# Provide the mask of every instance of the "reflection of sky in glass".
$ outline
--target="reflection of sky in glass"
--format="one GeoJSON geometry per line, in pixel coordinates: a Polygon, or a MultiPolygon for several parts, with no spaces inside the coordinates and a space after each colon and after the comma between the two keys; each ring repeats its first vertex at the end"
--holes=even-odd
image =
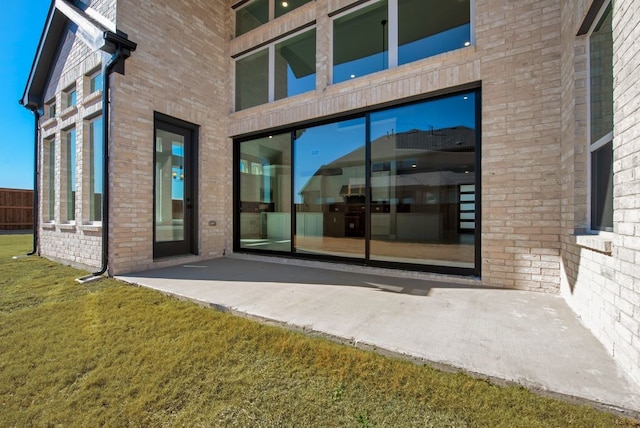
{"type": "Polygon", "coordinates": [[[184,195],[184,181],[179,179],[182,172],[183,174],[185,170],[181,170],[179,166],[182,165],[184,169],[184,148],[183,144],[179,144],[174,142],[172,145],[172,154],[174,158],[172,164],[177,166],[172,166],[172,199],[177,200],[182,200],[184,195]],[[173,173],[176,173],[177,179],[173,179],[173,173]]]}
{"type": "Polygon", "coordinates": [[[399,45],[398,56],[398,64],[400,65],[439,54],[445,52],[465,47],[465,43],[470,41],[470,24],[465,24],[446,31],[403,45],[399,45]]]}
{"type": "MultiPolygon", "coordinates": [[[[413,42],[398,46],[398,65],[401,65],[449,51],[455,50],[465,47],[465,43],[470,42],[470,24],[465,24],[446,31],[413,42]]],[[[333,70],[333,83],[337,83],[369,74],[388,68],[388,51],[384,51],[368,56],[343,63],[334,65],[333,70]]]]}
{"type": "MultiPolygon", "coordinates": [[[[435,130],[459,126],[475,129],[475,93],[469,92],[434,100],[371,113],[371,141],[392,132],[397,133],[414,129],[423,130],[435,130]]],[[[295,203],[301,203],[300,192],[307,182],[320,167],[332,163],[337,159],[365,145],[365,118],[359,118],[347,121],[310,128],[307,128],[295,142],[294,151],[295,168],[294,189],[295,203]]]]}
{"type": "Polygon", "coordinates": [[[387,54],[385,51],[365,57],[356,59],[355,60],[335,65],[333,68],[333,82],[337,83],[379,71],[387,68],[387,54]]]}
{"type": "Polygon", "coordinates": [[[421,130],[440,129],[458,126],[463,126],[475,129],[475,93],[464,93],[458,95],[386,110],[371,114],[372,123],[371,128],[371,140],[375,140],[389,132],[398,133],[416,129],[421,130]],[[389,121],[394,121],[390,129],[389,121]]]}
{"type": "Polygon", "coordinates": [[[294,74],[290,65],[287,65],[287,96],[291,96],[299,94],[310,91],[315,89],[316,79],[316,74],[314,73],[300,78],[296,78],[295,74],[294,74]]]}
{"type": "Polygon", "coordinates": [[[93,170],[94,182],[94,192],[100,194],[102,193],[103,171],[103,151],[102,118],[99,118],[91,123],[92,130],[93,146],[93,164],[94,172],[93,170]]]}
{"type": "Polygon", "coordinates": [[[294,203],[302,203],[300,191],[307,182],[322,165],[326,165],[347,154],[363,146],[365,142],[365,122],[364,117],[346,121],[308,128],[295,140],[294,149],[295,174],[294,181],[294,203]]]}

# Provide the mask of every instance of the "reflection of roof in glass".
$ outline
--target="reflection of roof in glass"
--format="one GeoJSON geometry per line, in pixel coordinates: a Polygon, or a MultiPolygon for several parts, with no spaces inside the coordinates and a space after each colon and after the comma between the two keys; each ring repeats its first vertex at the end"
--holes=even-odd
{"type": "MultiPolygon", "coordinates": [[[[468,175],[475,171],[475,130],[464,126],[429,130],[414,130],[382,136],[371,142],[372,162],[372,187],[388,187],[389,176],[394,176],[395,187],[435,186],[467,183],[474,180],[468,175]],[[391,172],[391,161],[395,161],[391,172]],[[379,176],[377,172],[384,172],[379,176]]],[[[303,187],[299,194],[322,189],[320,177],[342,176],[345,170],[351,167],[362,167],[365,159],[364,146],[359,148],[332,162],[319,168],[303,187]]],[[[342,189],[341,195],[348,194],[342,189]]]]}
{"type": "MultiPolygon", "coordinates": [[[[434,152],[473,152],[475,148],[475,130],[464,126],[430,130],[414,130],[383,136],[371,142],[372,157],[375,161],[404,159],[412,156],[423,155],[425,151],[434,152]]],[[[364,146],[355,150],[327,165],[322,166],[316,175],[325,175],[319,171],[325,168],[334,168],[347,165],[362,164],[364,159],[364,146]]]]}

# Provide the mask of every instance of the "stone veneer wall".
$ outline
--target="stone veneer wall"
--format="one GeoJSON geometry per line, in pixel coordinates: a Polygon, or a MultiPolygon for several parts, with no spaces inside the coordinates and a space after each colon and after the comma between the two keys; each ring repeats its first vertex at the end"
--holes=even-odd
{"type": "Polygon", "coordinates": [[[640,384],[640,69],[640,48],[637,43],[640,38],[640,27],[636,23],[640,12],[640,4],[632,0],[615,0],[613,13],[614,73],[614,233],[603,236],[584,236],[580,233],[587,228],[587,167],[588,163],[587,132],[588,122],[587,97],[588,37],[576,35],[592,2],[588,0],[563,0],[562,5],[563,26],[562,91],[563,115],[562,150],[562,277],[561,294],[586,325],[604,345],[625,372],[629,374],[640,384]]]}
{"type": "Polygon", "coordinates": [[[331,13],[353,2],[349,0],[319,0],[309,3],[249,33],[233,39],[229,29],[230,55],[237,54],[268,40],[281,33],[316,20],[317,36],[317,87],[315,91],[237,112],[232,114],[228,134],[234,136],[396,102],[400,100],[449,92],[468,87],[480,86],[482,90],[482,282],[489,285],[552,292],[557,292],[560,281],[560,112],[560,3],[556,0],[535,1],[477,0],[475,4],[475,45],[338,84],[330,84],[330,53],[331,13]]]}
{"type": "Polygon", "coordinates": [[[220,256],[231,250],[232,218],[232,145],[226,134],[231,95],[228,44],[229,11],[225,2],[208,0],[118,0],[117,28],[128,34],[129,39],[137,43],[137,49],[126,62],[126,75],[113,74],[112,81],[110,168],[110,202],[111,206],[109,252],[110,273],[116,274],[220,256]],[[187,256],[153,261],[153,159],[154,111],[199,125],[198,160],[198,256],[187,256]],[[210,226],[209,221],[216,221],[216,226],[210,226]]]}
{"type": "MultiPolygon", "coordinates": [[[[48,103],[54,98],[56,107],[56,117],[48,117],[48,111],[41,119],[39,181],[40,190],[39,199],[39,250],[41,255],[64,263],[91,270],[101,265],[101,224],[90,222],[89,142],[88,121],[100,115],[102,103],[100,90],[90,93],[89,74],[99,70],[102,62],[102,53],[92,52],[72,30],[68,29],[64,33],[58,57],[51,71],[50,83],[45,89],[44,101],[48,103]],[[70,220],[67,211],[67,173],[69,166],[66,162],[66,132],[72,128],[76,128],[76,195],[75,220],[70,220]],[[52,184],[48,182],[49,160],[48,145],[53,141],[55,145],[55,180],[52,184]],[[77,105],[73,107],[65,107],[64,91],[75,84],[77,105]],[[51,189],[55,194],[54,219],[48,218],[49,204],[48,193],[51,189]]],[[[116,0],[101,0],[92,2],[91,6],[105,16],[111,19],[115,18],[116,0]]]]}

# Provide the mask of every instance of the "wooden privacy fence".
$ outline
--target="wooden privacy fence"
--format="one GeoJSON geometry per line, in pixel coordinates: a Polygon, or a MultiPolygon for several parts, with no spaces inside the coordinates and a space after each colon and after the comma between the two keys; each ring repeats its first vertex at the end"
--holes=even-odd
{"type": "Polygon", "coordinates": [[[0,230],[23,230],[32,229],[33,225],[33,190],[27,190],[0,188],[0,230]]]}

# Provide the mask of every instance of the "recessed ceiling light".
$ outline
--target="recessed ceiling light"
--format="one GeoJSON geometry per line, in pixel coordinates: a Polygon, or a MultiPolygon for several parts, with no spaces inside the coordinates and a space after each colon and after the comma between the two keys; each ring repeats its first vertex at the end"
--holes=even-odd
{"type": "Polygon", "coordinates": [[[351,79],[352,77],[352,79],[356,77],[355,74],[351,74],[350,77],[351,79]]]}
{"type": "Polygon", "coordinates": [[[468,96],[464,96],[463,98],[464,100],[468,100],[468,96]]]}
{"type": "Polygon", "coordinates": [[[288,2],[284,1],[280,4],[282,4],[282,6],[286,8],[289,5],[288,2]]]}
{"type": "Polygon", "coordinates": [[[465,47],[470,46],[470,42],[468,41],[467,40],[464,44],[465,47]]]}
{"type": "Polygon", "coordinates": [[[416,163],[412,164],[412,168],[416,168],[418,166],[415,164],[416,163]]]}

